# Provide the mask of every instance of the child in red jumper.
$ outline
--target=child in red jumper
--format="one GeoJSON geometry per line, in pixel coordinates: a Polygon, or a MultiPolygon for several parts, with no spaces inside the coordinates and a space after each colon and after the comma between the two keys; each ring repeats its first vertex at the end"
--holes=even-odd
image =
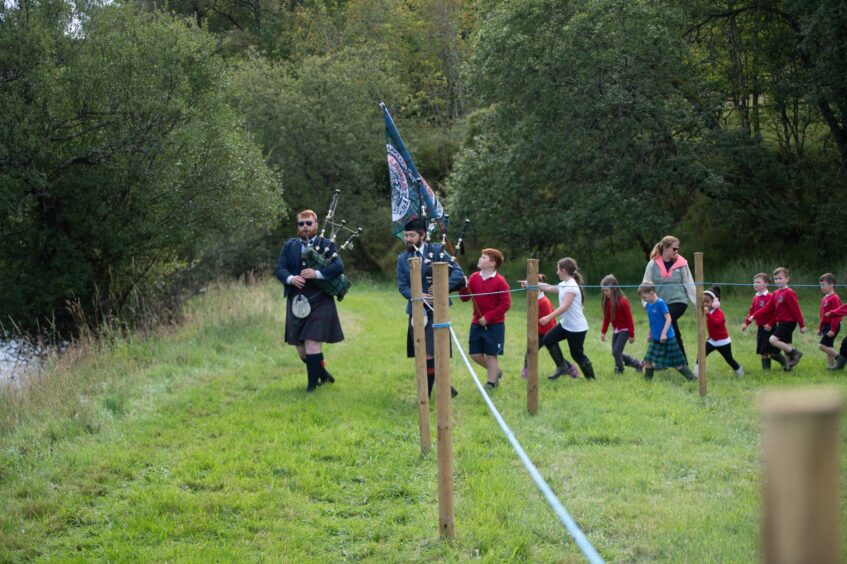
{"type": "Polygon", "coordinates": [[[817,335],[821,337],[819,347],[828,356],[827,369],[834,369],[836,365],[836,361],[838,353],[833,347],[835,339],[840,329],[840,318],[836,317],[826,316],[827,312],[834,310],[841,305],[840,297],[835,293],[834,289],[836,282],[835,276],[831,273],[826,273],[819,278],[821,291],[824,294],[821,300],[820,315],[820,321],[817,335]]]}
{"type": "Polygon", "coordinates": [[[486,368],[487,374],[486,388],[491,389],[497,388],[502,372],[499,366],[498,356],[503,354],[505,339],[505,315],[511,306],[510,290],[506,280],[497,271],[505,259],[499,249],[487,248],[482,250],[477,266],[479,270],[471,275],[467,282],[466,287],[460,291],[462,301],[472,300],[474,310],[469,339],[469,353],[474,361],[486,368]]]}
{"type": "MultiPolygon", "coordinates": [[[[742,366],[733,358],[730,338],[727,330],[725,317],[720,307],[720,298],[721,292],[719,286],[714,286],[710,289],[703,292],[703,307],[706,318],[708,332],[709,336],[706,343],[706,356],[716,349],[734,371],[737,377],[741,377],[745,374],[742,366]]],[[[698,374],[697,366],[693,373],[698,374]]]]}
{"type": "Polygon", "coordinates": [[[805,324],[796,294],[788,286],[790,278],[790,271],[784,267],[780,267],[774,270],[774,280],[778,288],[774,293],[771,301],[752,315],[747,318],[748,323],[760,316],[773,315],[776,324],[774,332],[768,340],[772,345],[786,353],[785,371],[791,371],[798,363],[804,354],[792,346],[792,333],[799,323],[800,333],[805,333],[805,324]]]}
{"type": "MultiPolygon", "coordinates": [[[[538,289],[538,318],[540,319],[552,313],[554,308],[552,304],[543,291],[538,289]]],[[[544,335],[557,325],[555,319],[551,319],[548,323],[543,325],[539,322],[538,331],[539,343],[542,342],[544,335]]],[[[528,377],[527,372],[527,359],[525,354],[524,367],[522,371],[522,378],[526,379],[528,377]]],[[[546,283],[546,276],[542,273],[538,273],[538,282],[542,283],[546,283]]],[[[522,287],[526,287],[526,280],[521,280],[522,287]]]]}
{"type": "MultiPolygon", "coordinates": [[[[763,315],[757,313],[773,299],[773,294],[768,291],[768,286],[770,282],[770,275],[764,272],[754,275],[753,286],[756,292],[748,312],[748,317],[755,317],[757,328],[757,344],[756,353],[761,355],[762,370],[771,370],[771,359],[775,360],[784,368],[786,364],[786,360],[779,349],[770,344],[770,338],[773,333],[775,322],[773,318],[773,313],[763,315]]],[[[748,324],[746,318],[741,327],[742,332],[746,331],[748,324]]]]}
{"type": "MultiPolygon", "coordinates": [[[[847,335],[841,341],[839,353],[833,366],[829,368],[833,370],[843,370],[847,364],[847,335]]],[[[847,303],[846,303],[837,308],[829,311],[824,314],[825,318],[832,321],[833,323],[840,322],[841,318],[847,316],[847,303]]]]}
{"type": "Polygon", "coordinates": [[[601,281],[601,309],[603,313],[603,321],[601,331],[601,341],[605,342],[606,334],[610,323],[613,328],[612,353],[615,364],[615,373],[619,374],[624,372],[624,365],[629,366],[640,372],[643,364],[635,358],[623,353],[627,341],[632,344],[635,339],[634,323],[629,302],[621,290],[616,278],[611,274],[604,277],[601,281]]]}

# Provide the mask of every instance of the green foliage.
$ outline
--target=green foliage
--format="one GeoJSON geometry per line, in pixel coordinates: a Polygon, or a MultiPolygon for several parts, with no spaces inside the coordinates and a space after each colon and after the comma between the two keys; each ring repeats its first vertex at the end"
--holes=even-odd
{"type": "Polygon", "coordinates": [[[544,2],[517,2],[504,5],[488,18],[480,29],[470,71],[471,84],[484,110],[477,116],[450,182],[457,190],[456,206],[479,213],[480,236],[499,244],[550,252],[550,232],[568,232],[568,248],[592,248],[598,241],[622,236],[651,243],[655,233],[671,230],[685,214],[690,191],[722,181],[697,160],[691,140],[703,125],[698,107],[685,93],[696,88],[697,79],[685,65],[685,45],[677,33],[674,14],[652,2],[616,2],[611,4],[544,2]],[[519,220],[504,225],[497,219],[504,213],[519,220]]]}
{"type": "Polygon", "coordinates": [[[224,102],[223,67],[210,37],[183,21],[158,14],[137,13],[132,7],[109,6],[92,12],[76,36],[61,33],[67,21],[60,18],[27,18],[23,12],[8,12],[0,33],[7,43],[23,38],[34,47],[25,52],[3,49],[1,67],[11,69],[0,83],[0,105],[14,109],[0,118],[5,136],[0,147],[0,256],[5,267],[0,274],[0,291],[5,297],[0,312],[2,319],[14,318],[25,330],[55,315],[60,329],[67,327],[66,302],[77,299],[89,316],[110,315],[121,310],[133,289],[142,284],[154,285],[179,263],[201,251],[210,240],[250,225],[255,230],[267,230],[282,209],[278,181],[265,165],[258,148],[244,132],[242,122],[224,102]]]}

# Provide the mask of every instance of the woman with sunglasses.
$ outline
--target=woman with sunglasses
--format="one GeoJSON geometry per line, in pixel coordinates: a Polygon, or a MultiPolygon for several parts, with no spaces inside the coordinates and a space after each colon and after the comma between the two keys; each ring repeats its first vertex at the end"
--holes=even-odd
{"type": "Polygon", "coordinates": [[[668,235],[664,237],[655,246],[646,267],[642,283],[652,283],[655,287],[657,296],[666,302],[672,321],[672,325],[680,349],[687,360],[681,333],[678,326],[678,320],[686,311],[689,303],[696,305],[696,296],[694,280],[687,262],[679,253],[680,245],[679,241],[676,237],[668,235]]]}

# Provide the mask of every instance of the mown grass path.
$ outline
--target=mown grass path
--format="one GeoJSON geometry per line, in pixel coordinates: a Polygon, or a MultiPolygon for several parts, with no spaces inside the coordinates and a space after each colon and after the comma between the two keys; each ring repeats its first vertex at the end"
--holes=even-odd
{"type": "MultiPolygon", "coordinates": [[[[0,438],[0,560],[229,561],[468,561],[582,562],[579,551],[538,492],[483,403],[458,356],[453,360],[453,378],[461,394],[453,401],[456,537],[452,544],[438,538],[436,455],[420,456],[412,360],[405,359],[405,318],[401,296],[388,286],[359,286],[339,305],[347,340],[326,350],[328,366],[338,382],[307,395],[305,370],[291,347],[282,347],[282,300],[279,285],[271,280],[252,287],[229,286],[192,301],[185,326],[142,340],[122,341],[68,369],[79,382],[80,408],[70,415],[47,413],[27,417],[0,438]]],[[[520,377],[524,343],[524,294],[516,294],[507,325],[506,375],[493,399],[532,460],[607,561],[756,561],[759,557],[760,479],[756,393],[769,385],[834,384],[843,388],[844,375],[827,373],[813,336],[798,339],[807,356],[793,374],[760,372],[753,339],[737,331],[748,299],[727,306],[735,352],[749,374],[739,381],[717,355],[710,357],[710,394],[704,399],[674,371],[662,371],[650,385],[632,371],[614,376],[608,343],[600,343],[597,297],[588,297],[590,332],[586,348],[597,370],[598,381],[541,379],[539,416],[526,414],[525,386],[520,377]]],[[[465,341],[471,306],[457,303],[452,310],[456,332],[465,341]]],[[[644,353],[645,318],[634,306],[639,339],[628,351],[644,353]]],[[[688,312],[684,329],[689,350],[694,350],[693,312],[688,312]]],[[[552,370],[550,358],[541,352],[542,373],[552,370]]]]}

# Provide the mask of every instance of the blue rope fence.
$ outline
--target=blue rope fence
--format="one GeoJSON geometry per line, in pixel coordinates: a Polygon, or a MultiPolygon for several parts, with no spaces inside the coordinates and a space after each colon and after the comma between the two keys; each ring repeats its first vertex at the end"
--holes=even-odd
{"type": "MultiPolygon", "coordinates": [[[[455,344],[472,378],[493,416],[523,463],[535,483],[548,503],[564,525],[588,561],[593,564],[602,564],[604,561],[575,521],[568,512],[541,475],[537,468],[530,459],[509,427],[499,412],[474,371],[450,322],[433,324],[433,329],[442,328],[448,328],[455,344]]],[[[426,305],[432,310],[432,306],[426,305]]]]}

